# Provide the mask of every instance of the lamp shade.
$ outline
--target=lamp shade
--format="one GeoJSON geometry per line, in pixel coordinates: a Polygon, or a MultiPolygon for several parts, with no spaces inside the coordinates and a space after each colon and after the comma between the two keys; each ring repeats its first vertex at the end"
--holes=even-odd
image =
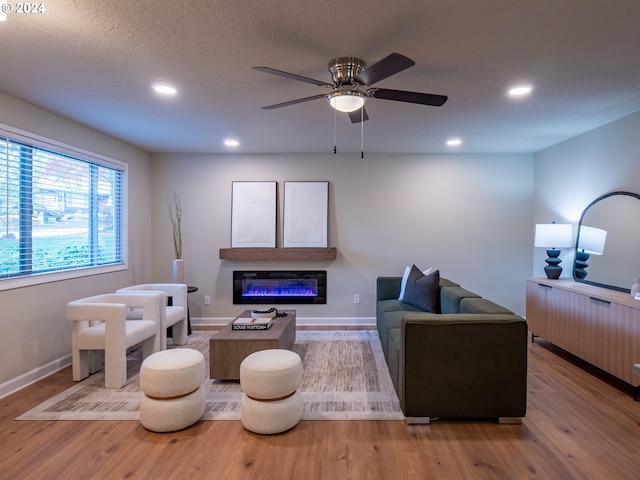
{"type": "Polygon", "coordinates": [[[607,231],[598,228],[587,226],[581,226],[579,232],[579,241],[578,248],[588,254],[602,255],[603,253],[607,235],[607,231]]]}
{"type": "Polygon", "coordinates": [[[535,239],[534,243],[535,247],[556,248],[564,248],[573,246],[572,229],[572,224],[559,224],[553,223],[551,224],[537,224],[535,231],[535,239]]]}

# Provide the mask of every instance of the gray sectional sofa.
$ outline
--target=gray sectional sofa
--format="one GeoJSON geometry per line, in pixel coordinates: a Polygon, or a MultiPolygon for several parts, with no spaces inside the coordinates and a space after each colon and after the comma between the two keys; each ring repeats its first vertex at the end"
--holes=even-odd
{"type": "Polygon", "coordinates": [[[429,423],[434,417],[447,418],[496,418],[502,423],[519,423],[526,412],[527,376],[527,325],[524,319],[507,309],[463,288],[458,284],[440,277],[438,271],[417,280],[423,285],[410,280],[403,301],[399,300],[401,277],[378,277],[377,282],[377,328],[392,380],[408,423],[429,423]],[[428,291],[432,298],[426,302],[414,299],[416,292],[428,291]],[[406,298],[411,286],[413,294],[411,299],[406,298]],[[424,285],[425,280],[430,280],[432,286],[424,285]],[[425,312],[425,306],[433,310],[425,312]]]}

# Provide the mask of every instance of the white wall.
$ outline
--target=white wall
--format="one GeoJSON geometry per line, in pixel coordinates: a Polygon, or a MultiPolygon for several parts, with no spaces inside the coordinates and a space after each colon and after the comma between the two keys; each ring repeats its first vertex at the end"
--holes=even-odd
{"type": "Polygon", "coordinates": [[[375,315],[375,280],[380,275],[400,275],[406,265],[414,263],[423,268],[430,266],[440,269],[442,275],[523,315],[525,278],[531,274],[533,169],[533,155],[367,155],[361,160],[358,155],[196,155],[162,154],[153,156],[154,251],[154,279],[170,279],[173,255],[170,225],[166,205],[166,195],[174,190],[181,199],[183,210],[183,235],[186,281],[200,290],[189,297],[193,321],[216,323],[232,317],[244,307],[232,304],[232,271],[246,269],[326,269],[328,273],[328,305],[295,306],[299,318],[309,323],[359,323],[371,321],[375,315]],[[325,180],[330,182],[329,243],[339,251],[337,260],[330,262],[237,262],[219,260],[219,249],[230,247],[231,183],[237,181],[278,181],[280,203],[284,181],[325,180]],[[211,306],[203,305],[203,295],[211,295],[211,306]],[[360,294],[361,304],[353,304],[353,296],[360,294]]]}
{"type": "MultiPolygon", "coordinates": [[[[624,118],[539,152],[535,156],[534,223],[549,223],[554,220],[558,223],[572,223],[574,227],[574,239],[581,212],[593,200],[601,195],[614,190],[623,190],[640,193],[640,112],[624,118]]],[[[538,248],[534,252],[534,276],[544,276],[545,254],[544,249],[538,248]]],[[[573,252],[569,249],[564,249],[561,256],[563,269],[562,277],[572,277],[573,252]]]]}
{"type": "Polygon", "coordinates": [[[151,223],[149,213],[151,209],[151,179],[149,158],[148,154],[98,132],[46,111],[0,93],[0,123],[25,131],[127,163],[129,167],[128,201],[129,205],[129,270],[125,271],[8,290],[0,291],[2,346],[0,350],[0,397],[9,392],[69,362],[71,347],[71,329],[66,317],[66,305],[69,301],[86,296],[111,291],[126,285],[149,280],[151,272],[151,223]]]}

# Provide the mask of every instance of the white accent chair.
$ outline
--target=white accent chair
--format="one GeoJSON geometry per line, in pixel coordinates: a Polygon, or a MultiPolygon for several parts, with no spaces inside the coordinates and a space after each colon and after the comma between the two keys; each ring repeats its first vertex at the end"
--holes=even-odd
{"type": "MultiPolygon", "coordinates": [[[[117,293],[124,292],[128,293],[139,292],[154,292],[164,294],[167,298],[171,296],[171,305],[167,305],[166,298],[164,302],[166,306],[159,332],[160,338],[160,349],[165,351],[167,342],[167,328],[172,326],[172,332],[173,344],[178,347],[187,343],[188,326],[187,285],[174,283],[154,283],[152,284],[141,284],[127,287],[117,290],[117,293]]],[[[129,318],[136,318],[136,314],[130,314],[129,318]]]]}
{"type": "Polygon", "coordinates": [[[127,349],[142,343],[143,359],[160,349],[158,329],[164,309],[162,307],[163,296],[159,294],[119,293],[112,293],[93,296],[70,302],[67,306],[67,318],[73,322],[72,331],[72,368],[74,381],[80,381],[101,368],[101,350],[104,354],[105,388],[120,388],[127,383],[127,349]],[[141,319],[127,320],[126,315],[130,308],[141,308],[141,319]]]}

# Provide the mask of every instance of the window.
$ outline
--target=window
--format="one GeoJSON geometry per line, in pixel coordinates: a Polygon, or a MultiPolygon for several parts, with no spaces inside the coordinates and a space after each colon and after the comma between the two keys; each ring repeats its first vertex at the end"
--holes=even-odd
{"type": "Polygon", "coordinates": [[[94,273],[97,267],[125,267],[124,203],[125,165],[63,146],[0,129],[0,289],[18,286],[12,279],[29,279],[23,285],[94,273]],[[40,281],[33,281],[36,276],[40,281]]]}

